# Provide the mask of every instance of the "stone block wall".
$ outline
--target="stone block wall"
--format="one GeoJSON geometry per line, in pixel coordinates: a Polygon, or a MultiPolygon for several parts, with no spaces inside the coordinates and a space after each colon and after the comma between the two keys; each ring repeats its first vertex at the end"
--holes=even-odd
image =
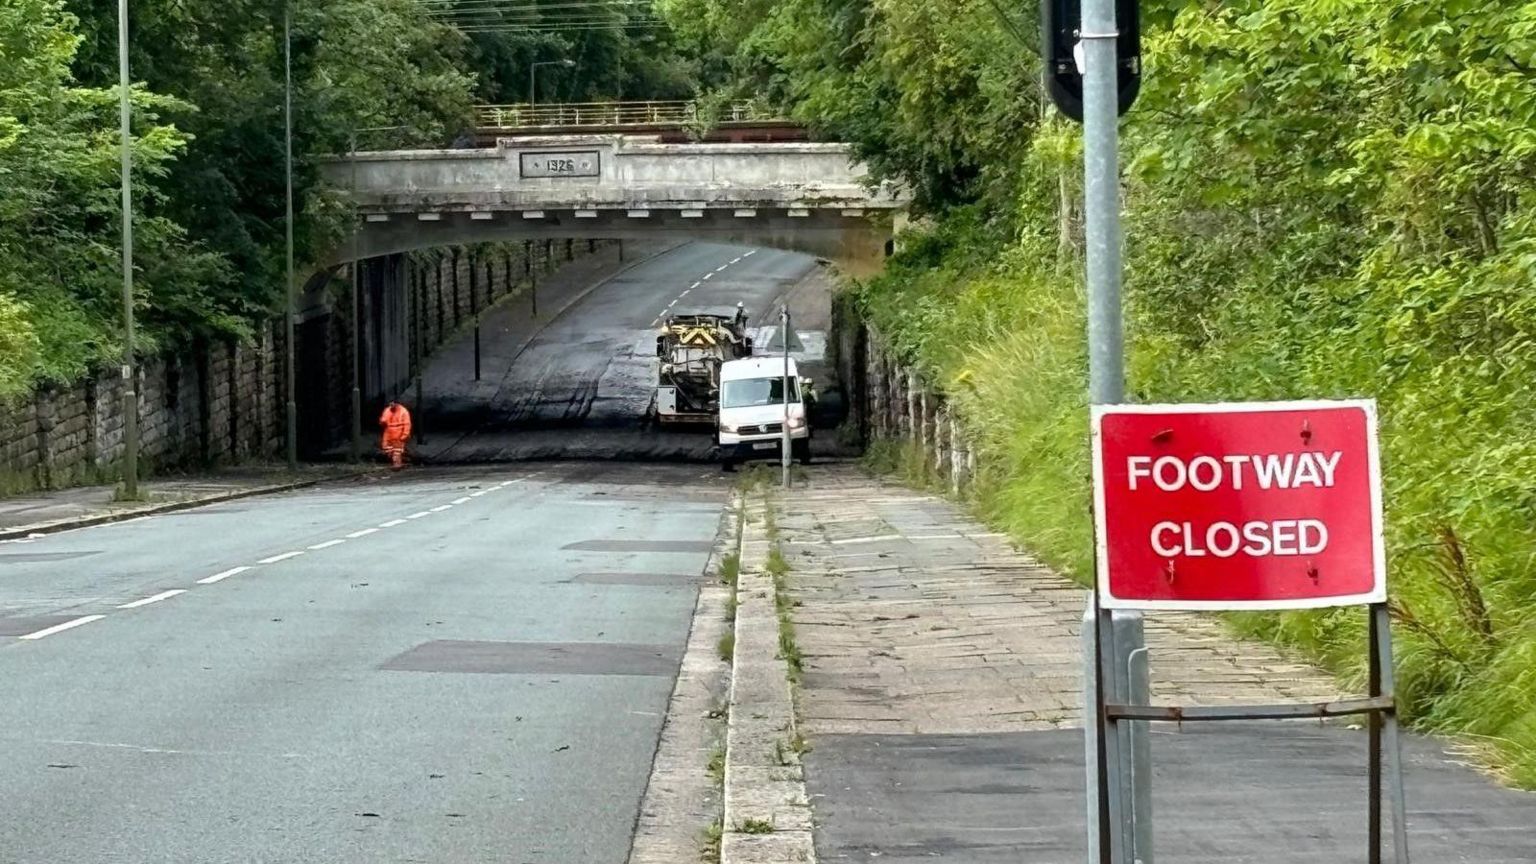
{"type": "Polygon", "coordinates": [[[976,472],[975,453],[959,417],[943,394],[922,379],[916,370],[903,364],[874,330],[863,324],[865,336],[862,404],[870,439],[912,442],[920,449],[933,476],[943,479],[953,494],[963,495],[974,481],[976,472]]]}
{"type": "MultiPolygon", "coordinates": [[[[254,343],[220,342],[204,344],[186,355],[141,360],[136,371],[141,457],[148,471],[275,454],[282,438],[277,396],[281,358],[275,355],[273,334],[265,331],[254,343]]],[[[28,398],[5,406],[0,418],[0,453],[4,458],[0,487],[6,491],[57,488],[110,478],[117,475],[124,448],[123,387],[122,376],[105,372],[67,387],[41,387],[28,398]]]]}

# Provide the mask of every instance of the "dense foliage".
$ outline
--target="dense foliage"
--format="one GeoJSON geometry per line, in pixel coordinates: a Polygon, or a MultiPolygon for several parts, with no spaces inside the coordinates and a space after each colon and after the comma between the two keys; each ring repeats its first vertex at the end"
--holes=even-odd
{"type": "MultiPolygon", "coordinates": [[[[226,0],[220,3],[133,0],[130,58],[134,89],[136,296],[143,351],[170,350],[198,336],[242,335],[277,309],[284,292],[284,3],[280,0],[226,0]]],[[[644,11],[615,3],[606,25],[564,28],[566,0],[527,0],[508,7],[550,7],[547,18],[519,12],[507,26],[458,28],[451,9],[460,4],[482,16],[485,0],[305,0],[291,3],[297,200],[296,246],[301,268],[323,257],[343,228],[344,209],[316,183],[315,156],[344,149],[355,129],[365,146],[448,145],[469,127],[472,103],[525,99],[528,65],[537,60],[572,60],[542,70],[539,96],[552,99],[681,98],[693,91],[696,65],[679,57],[666,31],[636,23],[644,11]]],[[[69,382],[121,352],[121,289],[117,93],[117,3],[112,0],[4,0],[0,13],[0,398],[39,382],[69,382]]]]}
{"type": "MultiPolygon", "coordinates": [[[[1483,742],[1510,778],[1536,786],[1536,434],[1536,291],[1536,3],[1448,0],[1147,0],[1144,94],[1124,125],[1130,390],[1138,401],[1373,396],[1381,399],[1394,608],[1402,639],[1400,685],[1418,723],[1483,742]]],[[[914,186],[929,218],[884,276],[860,288],[863,306],[889,339],[944,387],[981,443],[984,479],[977,505],[1068,572],[1089,573],[1084,342],[1080,266],[1080,138],[1041,104],[1033,19],[992,0],[669,0],[671,13],[730,45],[724,53],[743,87],[768,88],[806,120],[858,144],[879,169],[914,186]]],[[[1241,626],[1305,648],[1348,675],[1360,673],[1362,614],[1349,611],[1242,620],[1241,626]]]]}

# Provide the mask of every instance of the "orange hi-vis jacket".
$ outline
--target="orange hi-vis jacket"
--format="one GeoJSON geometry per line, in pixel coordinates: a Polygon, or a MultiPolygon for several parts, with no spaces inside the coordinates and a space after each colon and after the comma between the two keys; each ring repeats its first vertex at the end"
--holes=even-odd
{"type": "Polygon", "coordinates": [[[383,430],[382,438],[385,449],[393,447],[403,447],[410,436],[412,429],[412,423],[410,413],[404,406],[397,403],[393,403],[385,408],[380,418],[379,422],[383,430]]]}

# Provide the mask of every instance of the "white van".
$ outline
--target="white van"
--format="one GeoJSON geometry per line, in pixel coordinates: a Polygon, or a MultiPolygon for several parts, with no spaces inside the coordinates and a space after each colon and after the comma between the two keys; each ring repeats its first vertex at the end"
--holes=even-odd
{"type": "MultiPolygon", "coordinates": [[[[737,463],[753,459],[780,459],[785,408],[784,403],[786,379],[784,357],[760,356],[724,362],[720,368],[721,385],[717,423],[718,447],[723,466],[730,470],[737,463]]],[[[792,456],[804,464],[810,461],[810,431],[805,404],[802,399],[804,389],[794,359],[788,361],[788,409],[792,456]]]]}

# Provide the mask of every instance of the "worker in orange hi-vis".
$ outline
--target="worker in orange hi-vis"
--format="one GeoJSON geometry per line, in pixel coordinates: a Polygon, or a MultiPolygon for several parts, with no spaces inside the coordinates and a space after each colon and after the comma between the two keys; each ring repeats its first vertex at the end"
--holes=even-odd
{"type": "Polygon", "coordinates": [[[390,458],[393,468],[398,469],[403,468],[406,444],[412,431],[411,415],[405,407],[397,402],[391,402],[385,409],[380,418],[379,422],[382,429],[381,448],[390,458]]]}

